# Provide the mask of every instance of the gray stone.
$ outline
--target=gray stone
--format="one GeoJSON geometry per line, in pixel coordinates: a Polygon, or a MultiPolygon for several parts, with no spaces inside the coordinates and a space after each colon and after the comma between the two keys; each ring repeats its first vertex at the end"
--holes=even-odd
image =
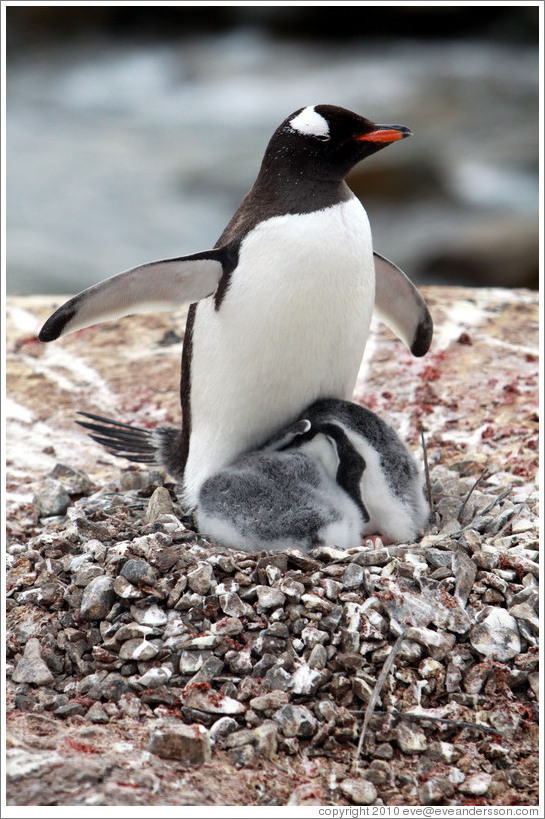
{"type": "Polygon", "coordinates": [[[325,668],[327,661],[327,650],[322,644],[318,644],[314,646],[309,657],[308,663],[310,668],[321,669],[325,668]]]}
{"type": "Polygon", "coordinates": [[[256,711],[266,711],[270,709],[278,708],[288,703],[290,698],[290,694],[281,690],[275,690],[268,693],[250,699],[249,704],[252,709],[256,711]]]}
{"type": "Polygon", "coordinates": [[[180,653],[179,670],[182,675],[192,675],[199,671],[206,659],[211,656],[209,651],[189,651],[185,650],[180,653]]]}
{"type": "Polygon", "coordinates": [[[438,661],[442,660],[452,649],[456,642],[455,636],[451,634],[446,634],[423,627],[412,627],[407,629],[406,636],[407,640],[414,640],[427,648],[431,657],[438,661]]]}
{"type": "Polygon", "coordinates": [[[99,576],[103,575],[103,569],[97,565],[86,561],[76,572],[73,581],[74,585],[81,587],[85,587],[94,579],[99,576]]]}
{"type": "Polygon", "coordinates": [[[254,734],[253,729],[241,729],[229,734],[225,744],[227,748],[236,748],[248,744],[252,744],[254,740],[254,734]]]}
{"type": "Polygon", "coordinates": [[[432,777],[419,789],[420,805],[443,805],[454,795],[454,788],[452,783],[441,777],[432,777]]]}
{"type": "Polygon", "coordinates": [[[117,596],[123,599],[129,600],[140,599],[144,597],[144,593],[137,588],[124,577],[120,575],[115,578],[113,586],[114,591],[117,596]]]}
{"type": "Polygon", "coordinates": [[[246,675],[252,672],[251,648],[249,645],[247,648],[241,651],[236,651],[230,652],[229,660],[227,657],[227,653],[224,658],[232,672],[236,674],[246,675]]]}
{"type": "Polygon", "coordinates": [[[256,588],[259,606],[263,609],[267,609],[280,607],[284,605],[286,598],[285,594],[278,589],[272,588],[268,586],[258,585],[256,588]]]}
{"type": "Polygon", "coordinates": [[[150,668],[139,678],[138,685],[143,687],[152,689],[167,684],[173,673],[172,667],[166,666],[162,666],[160,667],[150,668]]]}
{"type": "Polygon", "coordinates": [[[340,790],[353,804],[360,805],[371,805],[377,800],[377,792],[375,786],[369,781],[365,779],[345,779],[340,784],[340,790]]]}
{"type": "Polygon", "coordinates": [[[200,724],[185,725],[169,722],[164,724],[159,728],[153,729],[148,744],[149,751],[163,758],[174,759],[189,765],[199,765],[209,761],[211,754],[210,738],[208,731],[200,724]]]}
{"type": "Polygon", "coordinates": [[[226,615],[233,617],[241,617],[247,614],[248,604],[242,601],[238,594],[233,591],[219,595],[219,603],[222,610],[226,615]]]}
{"type": "Polygon", "coordinates": [[[81,603],[80,614],[81,618],[85,620],[99,620],[104,619],[110,610],[115,599],[115,594],[113,588],[113,578],[106,575],[101,575],[93,580],[84,590],[81,603]]]}
{"type": "Polygon", "coordinates": [[[472,646],[481,654],[491,659],[501,662],[505,662],[512,659],[520,653],[521,649],[520,635],[515,618],[504,609],[499,607],[491,607],[486,617],[471,630],[469,638],[472,646]]]}
{"type": "Polygon", "coordinates": [[[531,632],[535,634],[539,634],[540,620],[533,608],[526,602],[521,602],[514,605],[509,608],[509,613],[517,620],[527,624],[531,632]]]}
{"type": "Polygon", "coordinates": [[[199,682],[208,682],[220,675],[224,667],[224,662],[216,656],[212,656],[205,660],[199,670],[195,674],[191,680],[190,683],[199,682]]]}
{"type": "Polygon", "coordinates": [[[224,716],[214,722],[209,731],[210,740],[212,744],[222,744],[225,739],[239,728],[237,721],[233,718],[228,716],[224,716]]]}
{"type": "Polygon", "coordinates": [[[279,725],[285,737],[298,737],[309,738],[315,733],[318,724],[316,719],[306,706],[286,704],[274,714],[274,719],[279,725]]]}
{"type": "Polygon", "coordinates": [[[158,578],[156,570],[149,565],[143,558],[128,559],[124,564],[121,570],[121,575],[133,585],[152,585],[156,583],[158,578]]]}
{"type": "Polygon", "coordinates": [[[241,633],[245,630],[242,621],[237,617],[227,617],[213,624],[211,630],[215,634],[220,634],[228,636],[233,636],[241,633]]]}
{"type": "Polygon", "coordinates": [[[373,754],[375,758],[387,760],[392,759],[393,755],[393,749],[391,744],[387,742],[383,742],[376,746],[375,750],[373,754]]]}
{"type": "Polygon", "coordinates": [[[131,551],[138,556],[147,559],[151,557],[156,552],[171,545],[172,541],[171,537],[161,532],[156,533],[135,538],[130,544],[131,551]]]}
{"type": "Polygon", "coordinates": [[[246,709],[242,703],[220,692],[212,691],[207,692],[198,690],[190,690],[184,699],[184,703],[186,707],[203,711],[207,713],[234,715],[243,713],[246,709]]]}
{"type": "Polygon", "coordinates": [[[172,514],[173,510],[173,505],[168,490],[163,487],[158,487],[153,493],[149,500],[145,515],[145,521],[149,524],[154,524],[161,515],[167,514],[172,514]]]}
{"type": "Polygon", "coordinates": [[[89,494],[94,488],[92,481],[87,474],[83,472],[66,465],[58,463],[50,473],[48,477],[52,478],[62,484],[66,491],[71,495],[89,494]]]}
{"type": "Polygon", "coordinates": [[[479,772],[470,776],[461,784],[459,786],[458,790],[463,793],[475,796],[484,796],[487,792],[492,781],[492,777],[490,774],[483,772],[479,772]]]}
{"type": "Polygon", "coordinates": [[[362,566],[355,563],[349,563],[344,572],[342,579],[342,584],[344,588],[350,590],[359,588],[364,581],[365,572],[362,566]]]}
{"type": "Polygon", "coordinates": [[[108,715],[104,710],[99,702],[95,702],[89,709],[86,714],[86,718],[90,721],[96,724],[104,724],[108,723],[110,719],[108,715]]]}
{"type": "Polygon", "coordinates": [[[189,589],[199,594],[205,595],[209,592],[213,575],[213,569],[211,565],[207,563],[203,563],[198,565],[196,569],[188,573],[187,577],[189,589]]]}
{"type": "Polygon", "coordinates": [[[322,681],[322,673],[317,669],[310,668],[307,664],[302,663],[297,667],[293,673],[290,685],[290,689],[294,694],[305,695],[310,695],[315,693],[318,689],[322,681]]]}
{"type": "Polygon", "coordinates": [[[106,547],[100,540],[96,539],[88,540],[85,545],[86,553],[95,560],[100,563],[103,563],[106,553],[106,547]]]}
{"type": "Polygon", "coordinates": [[[267,720],[253,729],[254,739],[259,757],[260,756],[270,759],[277,753],[277,743],[278,727],[272,720],[267,720]]]}
{"type": "Polygon", "coordinates": [[[397,743],[401,751],[406,754],[421,753],[427,750],[427,740],[423,731],[416,727],[412,727],[410,723],[401,722],[395,730],[397,743]]]}
{"type": "MultiPolygon", "coordinates": [[[[128,623],[121,626],[116,630],[114,625],[112,630],[115,634],[115,640],[118,642],[123,642],[127,640],[139,638],[143,639],[158,632],[149,626],[144,626],[134,622],[132,623],[128,623]]],[[[106,636],[112,636],[110,634],[106,636]]]]}
{"type": "Polygon", "coordinates": [[[282,667],[273,667],[265,673],[264,679],[267,681],[269,687],[274,690],[280,690],[285,692],[292,687],[293,681],[292,675],[282,667]]]}
{"type": "Polygon", "coordinates": [[[159,627],[165,625],[167,622],[167,614],[159,608],[156,604],[153,604],[145,609],[141,609],[135,606],[131,606],[130,614],[139,624],[154,627],[159,627]]]}
{"type": "Polygon", "coordinates": [[[360,776],[376,785],[383,785],[391,780],[391,767],[387,761],[379,759],[374,759],[369,768],[362,771],[360,776]]]}
{"type": "Polygon", "coordinates": [[[468,556],[464,550],[460,548],[453,554],[453,568],[455,575],[455,589],[454,593],[458,600],[461,606],[465,606],[475,580],[477,569],[476,565],[468,556]]]}
{"type": "Polygon", "coordinates": [[[301,633],[301,638],[306,646],[313,650],[315,645],[328,642],[330,635],[325,631],[318,629],[313,626],[306,626],[301,633]]]}
{"type": "Polygon", "coordinates": [[[41,648],[38,639],[32,637],[28,639],[23,656],[17,665],[11,679],[17,683],[28,683],[36,685],[48,685],[54,682],[54,677],[41,655],[41,648]]]}
{"type": "Polygon", "coordinates": [[[119,657],[124,660],[133,660],[137,662],[147,661],[152,659],[158,654],[158,648],[154,645],[145,639],[135,638],[124,642],[119,653],[119,657]]]}
{"type": "Polygon", "coordinates": [[[246,744],[239,747],[229,749],[228,754],[230,759],[237,768],[245,768],[256,758],[256,750],[252,744],[246,744]]]}
{"type": "Polygon", "coordinates": [[[60,482],[54,480],[48,479],[44,490],[34,495],[33,502],[37,507],[41,518],[46,517],[64,515],[71,502],[70,496],[64,487],[60,482]]]}

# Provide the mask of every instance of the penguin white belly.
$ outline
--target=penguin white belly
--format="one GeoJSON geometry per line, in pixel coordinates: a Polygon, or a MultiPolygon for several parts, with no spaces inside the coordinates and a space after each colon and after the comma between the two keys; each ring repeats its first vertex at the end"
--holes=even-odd
{"type": "Polygon", "coordinates": [[[367,213],[355,197],[337,205],[307,214],[274,217],[259,224],[241,242],[238,263],[218,311],[211,296],[197,305],[192,338],[190,413],[191,435],[184,480],[186,501],[195,506],[200,485],[215,471],[232,462],[240,454],[259,445],[291,421],[308,405],[320,397],[351,398],[367,338],[374,304],[375,278],[371,233],[367,213]]]}

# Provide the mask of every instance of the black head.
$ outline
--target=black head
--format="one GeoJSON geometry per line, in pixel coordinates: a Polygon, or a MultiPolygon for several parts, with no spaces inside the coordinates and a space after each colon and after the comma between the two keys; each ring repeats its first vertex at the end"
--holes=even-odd
{"type": "Polygon", "coordinates": [[[281,164],[284,171],[289,170],[291,174],[302,175],[318,180],[341,181],[359,161],[396,141],[412,135],[410,128],[399,125],[379,125],[351,111],[333,105],[317,105],[303,108],[293,113],[279,126],[270,141],[265,154],[262,169],[272,173],[272,167],[281,164]]]}

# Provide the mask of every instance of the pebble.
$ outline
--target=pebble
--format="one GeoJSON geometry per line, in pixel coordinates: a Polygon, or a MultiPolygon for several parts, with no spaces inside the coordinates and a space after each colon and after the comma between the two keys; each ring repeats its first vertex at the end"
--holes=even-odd
{"type": "Polygon", "coordinates": [[[158,652],[158,648],[154,645],[145,639],[140,639],[136,638],[124,642],[119,652],[119,658],[126,660],[134,660],[138,662],[150,660],[154,658],[158,652]]]}
{"type": "Polygon", "coordinates": [[[266,711],[278,708],[288,703],[290,698],[290,694],[280,690],[275,690],[268,693],[250,699],[249,706],[256,711],[266,711]]]}
{"type": "Polygon", "coordinates": [[[148,524],[154,524],[160,516],[172,514],[173,510],[173,506],[169,491],[163,487],[157,487],[154,491],[149,500],[145,515],[145,522],[148,524]]]}
{"type": "Polygon", "coordinates": [[[27,640],[23,656],[18,663],[12,676],[13,681],[17,683],[28,683],[40,686],[45,685],[49,685],[54,682],[54,677],[52,673],[45,662],[42,657],[40,644],[37,638],[32,637],[27,640]]]}
{"type": "Polygon", "coordinates": [[[529,626],[530,630],[535,634],[539,634],[540,625],[540,621],[534,609],[527,602],[521,602],[509,608],[509,612],[517,621],[521,621],[529,626]]]}
{"type": "Polygon", "coordinates": [[[487,792],[492,781],[492,777],[490,774],[483,772],[479,772],[468,777],[463,783],[459,785],[458,790],[463,793],[475,796],[484,796],[487,792]]]}
{"type": "Polygon", "coordinates": [[[160,666],[162,667],[149,668],[138,680],[138,685],[144,688],[156,688],[161,685],[167,684],[173,674],[173,668],[166,666],[160,666]]]}
{"type": "Polygon", "coordinates": [[[314,734],[317,728],[317,720],[308,708],[304,706],[286,704],[277,711],[274,715],[274,719],[280,726],[285,737],[300,737],[309,738],[314,734]]]}
{"type": "Polygon", "coordinates": [[[33,502],[37,507],[41,518],[64,515],[66,512],[71,502],[70,496],[63,485],[58,481],[47,479],[45,489],[35,494],[33,498],[33,502]]]}
{"type": "Polygon", "coordinates": [[[209,732],[200,724],[185,725],[181,723],[177,724],[172,722],[163,724],[159,727],[155,727],[151,730],[147,747],[149,751],[163,758],[176,760],[188,765],[200,765],[208,761],[211,755],[211,746],[209,732]]]}
{"type": "Polygon", "coordinates": [[[340,784],[340,790],[353,804],[360,805],[370,805],[374,804],[377,798],[377,792],[375,786],[369,781],[365,779],[345,779],[340,784]]]}
{"type": "Polygon", "coordinates": [[[248,613],[248,604],[243,602],[239,596],[235,591],[232,591],[219,595],[219,604],[223,612],[227,615],[233,617],[241,617],[248,613]]]}
{"type": "Polygon", "coordinates": [[[89,709],[86,714],[87,719],[96,724],[104,724],[108,723],[110,718],[103,708],[99,702],[95,702],[89,709]]]}
{"type": "Polygon", "coordinates": [[[358,564],[354,563],[349,563],[344,572],[342,579],[342,584],[343,588],[352,590],[360,587],[364,581],[364,568],[358,564]]]}
{"type": "Polygon", "coordinates": [[[483,621],[477,624],[472,628],[469,638],[472,646],[481,654],[491,659],[501,662],[505,662],[517,656],[521,650],[520,636],[515,618],[504,609],[499,607],[492,607],[483,621]]]}
{"type": "Polygon", "coordinates": [[[202,691],[198,690],[190,690],[184,699],[184,703],[187,707],[200,710],[213,714],[222,714],[235,715],[243,713],[246,710],[244,704],[219,692],[213,691],[202,691]]]}
{"type": "Polygon", "coordinates": [[[454,785],[448,780],[441,777],[432,777],[419,789],[420,805],[445,805],[449,799],[454,795],[454,785]]]}
{"type": "Polygon", "coordinates": [[[268,586],[258,585],[255,590],[257,595],[259,606],[263,609],[270,609],[279,607],[284,605],[286,598],[285,594],[278,589],[272,588],[268,586]]]}
{"type": "Polygon", "coordinates": [[[204,563],[199,565],[196,569],[188,573],[187,578],[189,588],[195,592],[202,595],[207,594],[210,589],[212,577],[213,577],[213,568],[209,563],[204,563]]]}
{"type": "Polygon", "coordinates": [[[399,726],[395,729],[396,741],[401,751],[406,754],[421,753],[427,750],[428,745],[426,737],[424,733],[420,728],[412,726],[410,722],[402,721],[399,726]]]}
{"type": "Polygon", "coordinates": [[[91,621],[104,619],[109,612],[115,598],[115,593],[113,588],[114,582],[111,576],[105,575],[100,575],[92,580],[84,590],[81,602],[80,615],[82,619],[91,621]]]}
{"type": "Polygon", "coordinates": [[[158,578],[156,570],[151,567],[146,560],[138,559],[130,559],[125,562],[121,570],[121,576],[126,579],[129,583],[136,585],[144,584],[147,585],[152,585],[157,582],[158,578]]]}
{"type": "Polygon", "coordinates": [[[233,717],[225,716],[215,721],[209,730],[210,742],[213,744],[220,743],[228,737],[229,735],[238,730],[238,723],[233,717]]]}
{"type": "Polygon", "coordinates": [[[325,668],[327,663],[327,652],[325,648],[322,644],[318,644],[314,646],[309,657],[308,664],[310,668],[321,669],[325,668]]]}
{"type": "Polygon", "coordinates": [[[116,595],[126,600],[132,600],[144,598],[144,593],[130,583],[125,577],[118,575],[114,581],[113,588],[116,595]]]}
{"type": "Polygon", "coordinates": [[[75,495],[88,494],[94,490],[93,483],[86,473],[75,469],[69,466],[63,464],[57,463],[53,470],[49,473],[49,477],[61,483],[69,495],[75,495]]]}
{"type": "Polygon", "coordinates": [[[130,613],[136,622],[144,626],[159,627],[164,626],[168,619],[167,614],[155,604],[154,604],[146,608],[141,609],[131,605],[130,613]]]}

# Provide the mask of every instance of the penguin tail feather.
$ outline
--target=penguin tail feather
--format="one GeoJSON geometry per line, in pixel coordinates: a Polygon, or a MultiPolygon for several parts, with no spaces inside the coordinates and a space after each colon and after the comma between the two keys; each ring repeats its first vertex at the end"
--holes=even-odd
{"type": "Polygon", "coordinates": [[[155,431],[132,426],[100,416],[84,412],[76,413],[98,424],[77,420],[76,423],[87,430],[90,438],[105,447],[107,451],[116,456],[125,458],[133,462],[159,465],[157,447],[153,433],[155,431]]]}

